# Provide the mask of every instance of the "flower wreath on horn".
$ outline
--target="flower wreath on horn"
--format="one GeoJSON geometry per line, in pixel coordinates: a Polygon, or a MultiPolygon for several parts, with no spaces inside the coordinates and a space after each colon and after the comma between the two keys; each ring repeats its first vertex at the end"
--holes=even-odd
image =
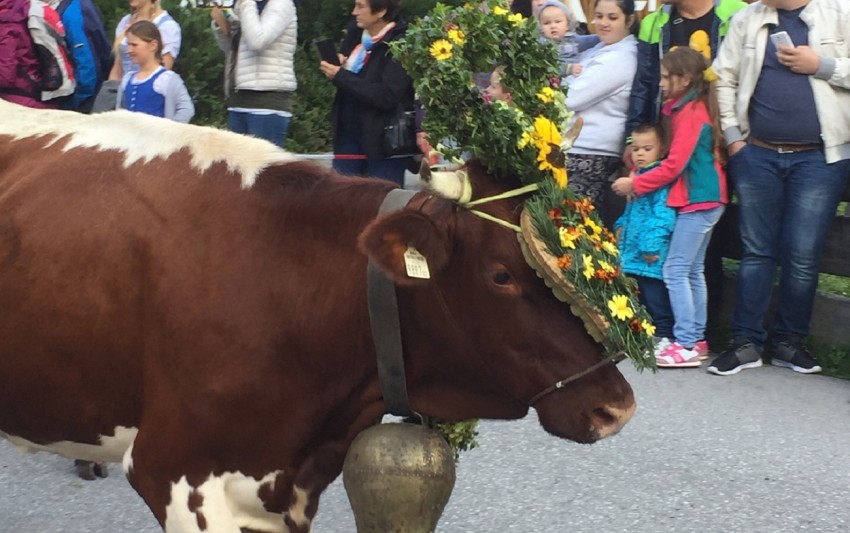
{"type": "Polygon", "coordinates": [[[505,224],[518,230],[526,258],[559,299],[569,303],[593,337],[605,347],[606,355],[625,354],[639,369],[654,367],[652,336],[655,329],[648,314],[638,301],[636,282],[621,273],[615,236],[603,226],[589,199],[579,198],[567,188],[566,154],[582,125],[565,106],[567,88],[560,81],[561,66],[555,45],[548,41],[542,43],[536,21],[508,11],[500,0],[485,0],[454,9],[439,3],[428,16],[410,26],[404,38],[391,44],[393,51],[414,81],[416,92],[425,109],[423,128],[432,144],[449,160],[459,160],[463,153],[480,159],[494,179],[517,177],[523,184],[537,184],[537,191],[526,203],[520,226],[505,224]],[[510,91],[510,103],[489,99],[475,82],[497,68],[501,71],[500,83],[510,91]]]}

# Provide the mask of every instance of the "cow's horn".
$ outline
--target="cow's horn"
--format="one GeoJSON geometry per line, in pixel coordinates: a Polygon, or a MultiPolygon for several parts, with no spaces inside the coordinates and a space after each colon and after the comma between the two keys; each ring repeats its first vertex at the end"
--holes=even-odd
{"type": "Polygon", "coordinates": [[[562,149],[567,150],[573,146],[575,141],[579,135],[583,126],[583,117],[578,117],[573,124],[564,134],[562,138],[562,149]]]}
{"type": "Polygon", "coordinates": [[[422,172],[420,175],[426,182],[429,189],[436,194],[444,198],[457,201],[462,204],[471,200],[472,194],[472,187],[467,172],[463,170],[439,171],[428,168],[427,172],[422,172]]]}

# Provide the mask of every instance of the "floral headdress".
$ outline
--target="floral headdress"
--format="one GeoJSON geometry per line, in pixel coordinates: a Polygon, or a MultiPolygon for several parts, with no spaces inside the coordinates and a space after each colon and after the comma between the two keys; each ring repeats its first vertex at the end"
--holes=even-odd
{"type": "MultiPolygon", "coordinates": [[[[409,27],[405,38],[392,44],[393,51],[414,80],[416,91],[425,108],[424,131],[440,153],[455,160],[465,151],[480,159],[494,179],[515,178],[526,184],[536,184],[537,192],[526,203],[520,226],[502,224],[518,230],[526,258],[559,299],[569,303],[594,338],[604,345],[609,356],[623,354],[640,369],[654,366],[652,336],[655,329],[645,309],[638,303],[636,282],[621,273],[615,236],[603,226],[589,199],[579,199],[567,187],[566,154],[577,132],[567,130],[572,117],[565,104],[566,92],[559,79],[561,68],[555,45],[541,42],[536,21],[511,13],[495,0],[489,0],[453,9],[439,3],[428,17],[409,27]],[[509,88],[512,102],[489,101],[476,84],[476,77],[502,66],[501,82],[509,88]]],[[[469,191],[459,203],[470,206],[489,199],[469,201],[469,191]]]]}
{"type": "Polygon", "coordinates": [[[565,105],[565,92],[560,86],[560,69],[556,49],[552,46],[541,46],[536,22],[511,12],[492,1],[451,9],[439,3],[426,19],[410,26],[404,39],[395,44],[395,52],[416,84],[417,94],[427,110],[423,128],[439,151],[451,159],[466,151],[480,159],[494,176],[518,176],[527,183],[536,182],[552,176],[562,185],[566,183],[565,162],[561,148],[561,133],[570,117],[565,105]],[[504,67],[500,80],[510,89],[513,104],[488,100],[475,82],[498,66],[504,67]]]}

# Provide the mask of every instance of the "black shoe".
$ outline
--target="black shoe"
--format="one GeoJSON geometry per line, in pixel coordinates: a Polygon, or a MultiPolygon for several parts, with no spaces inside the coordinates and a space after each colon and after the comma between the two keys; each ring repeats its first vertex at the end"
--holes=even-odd
{"type": "Polygon", "coordinates": [[[808,374],[821,372],[822,368],[819,364],[815,356],[810,353],[801,342],[793,342],[779,341],[773,347],[771,363],[774,366],[788,368],[799,373],[808,374]]]}
{"type": "Polygon", "coordinates": [[[727,349],[711,363],[707,370],[710,373],[723,376],[732,375],[737,373],[744,369],[753,368],[762,366],[761,354],[754,344],[744,337],[736,337],[727,349]]]}

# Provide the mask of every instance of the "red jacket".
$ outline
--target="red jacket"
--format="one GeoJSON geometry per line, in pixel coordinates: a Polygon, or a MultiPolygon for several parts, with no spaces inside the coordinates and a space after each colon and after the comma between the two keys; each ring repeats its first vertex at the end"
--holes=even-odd
{"type": "Polygon", "coordinates": [[[663,115],[671,117],[671,145],[668,155],[659,166],[634,178],[633,185],[636,194],[641,195],[673,182],[668,198],[668,206],[679,209],[693,204],[708,203],[728,203],[727,182],[725,172],[714,153],[714,143],[711,118],[705,103],[694,99],[695,95],[692,91],[678,100],[669,102],[662,109],[663,115]]]}

